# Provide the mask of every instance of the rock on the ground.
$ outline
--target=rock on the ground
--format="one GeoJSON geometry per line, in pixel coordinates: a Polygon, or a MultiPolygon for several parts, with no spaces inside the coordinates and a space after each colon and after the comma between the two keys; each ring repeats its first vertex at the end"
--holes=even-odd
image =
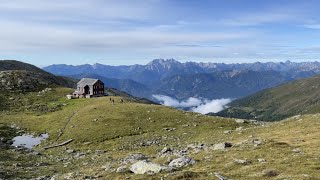
{"type": "Polygon", "coordinates": [[[117,168],[116,172],[118,173],[122,173],[129,172],[128,168],[126,167],[128,166],[121,166],[117,168]]]}
{"type": "Polygon", "coordinates": [[[169,165],[171,167],[179,168],[182,167],[194,164],[195,162],[196,161],[191,158],[187,157],[181,157],[176,159],[175,159],[170,162],[169,165]]]}
{"type": "Polygon", "coordinates": [[[268,162],[264,159],[260,158],[259,160],[258,158],[258,162],[262,163],[266,163],[268,162]]]}
{"type": "Polygon", "coordinates": [[[252,143],[256,146],[263,144],[263,141],[260,139],[254,139],[253,138],[252,143]]]}
{"type": "Polygon", "coordinates": [[[236,131],[242,131],[243,129],[243,127],[240,127],[236,128],[236,131]]]}
{"type": "Polygon", "coordinates": [[[245,165],[252,163],[248,160],[242,159],[235,159],[235,161],[234,159],[235,163],[245,165]]]}
{"type": "Polygon", "coordinates": [[[164,147],[161,151],[161,152],[159,153],[164,154],[174,151],[169,147],[164,147]]]}
{"type": "Polygon", "coordinates": [[[173,155],[174,152],[172,148],[168,147],[164,147],[159,154],[160,158],[162,156],[169,156],[173,155]]]}
{"type": "Polygon", "coordinates": [[[241,124],[245,123],[246,121],[242,119],[236,119],[235,122],[241,124]]]}
{"type": "Polygon", "coordinates": [[[299,148],[296,148],[292,150],[292,152],[297,153],[301,153],[303,151],[299,148]]]}
{"type": "Polygon", "coordinates": [[[140,153],[136,153],[138,154],[132,154],[126,157],[123,161],[124,164],[133,163],[134,163],[140,160],[147,160],[147,157],[144,155],[140,153]]]}
{"type": "Polygon", "coordinates": [[[213,174],[220,180],[227,180],[227,178],[216,172],[213,174]]]}
{"type": "Polygon", "coordinates": [[[112,164],[110,163],[108,163],[106,164],[102,166],[101,165],[101,169],[105,170],[106,171],[111,171],[112,167],[112,164]]]}
{"type": "Polygon", "coordinates": [[[65,151],[69,154],[74,153],[75,153],[75,150],[71,149],[69,149],[65,151]]]}
{"type": "Polygon", "coordinates": [[[275,177],[279,175],[279,173],[277,171],[273,170],[266,170],[265,172],[264,170],[264,175],[262,176],[267,177],[275,177]]]}
{"type": "Polygon", "coordinates": [[[135,163],[130,167],[130,171],[131,171],[136,174],[154,174],[159,173],[162,169],[163,168],[159,165],[151,162],[148,162],[144,160],[145,161],[139,161],[135,163]]]}
{"type": "Polygon", "coordinates": [[[232,144],[228,142],[224,142],[222,143],[216,144],[213,146],[213,150],[226,150],[224,149],[228,148],[232,147],[232,144]]]}

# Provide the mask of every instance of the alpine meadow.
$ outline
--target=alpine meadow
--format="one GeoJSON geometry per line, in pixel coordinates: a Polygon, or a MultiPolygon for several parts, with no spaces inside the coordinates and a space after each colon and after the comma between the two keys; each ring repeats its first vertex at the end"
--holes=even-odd
{"type": "Polygon", "coordinates": [[[0,3],[0,130],[0,180],[30,179],[35,180],[95,179],[170,180],[205,180],[209,179],[224,180],[254,180],[258,179],[293,180],[307,180],[320,179],[320,61],[320,18],[319,13],[320,1],[280,0],[258,1],[246,0],[201,0],[197,1],[161,0],[93,0],[89,1],[5,0],[0,3]]]}

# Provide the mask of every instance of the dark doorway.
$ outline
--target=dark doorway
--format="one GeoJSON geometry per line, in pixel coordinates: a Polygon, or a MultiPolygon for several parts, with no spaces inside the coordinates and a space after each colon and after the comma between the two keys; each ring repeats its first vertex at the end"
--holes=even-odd
{"type": "Polygon", "coordinates": [[[86,94],[90,94],[90,89],[88,85],[87,84],[84,88],[84,93],[86,94]]]}

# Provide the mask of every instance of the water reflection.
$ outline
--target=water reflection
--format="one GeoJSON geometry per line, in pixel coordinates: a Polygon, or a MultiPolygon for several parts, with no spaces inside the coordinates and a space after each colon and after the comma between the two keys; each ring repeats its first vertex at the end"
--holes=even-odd
{"type": "Polygon", "coordinates": [[[17,137],[13,138],[13,142],[12,146],[21,146],[26,148],[31,149],[35,146],[41,143],[41,141],[48,138],[50,136],[47,134],[41,134],[40,136],[36,137],[35,137],[31,135],[27,135],[15,136],[17,137]]]}

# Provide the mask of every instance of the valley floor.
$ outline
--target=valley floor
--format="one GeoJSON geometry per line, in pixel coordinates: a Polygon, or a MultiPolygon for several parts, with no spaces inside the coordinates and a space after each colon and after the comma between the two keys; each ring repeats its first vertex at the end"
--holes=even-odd
{"type": "Polygon", "coordinates": [[[272,123],[265,123],[253,121],[204,116],[196,113],[186,112],[163,106],[142,104],[126,101],[120,104],[120,97],[105,97],[101,98],[68,100],[64,97],[65,89],[57,89],[41,96],[32,93],[33,103],[46,103],[50,106],[61,104],[60,108],[46,112],[36,110],[4,111],[0,113],[0,135],[8,139],[2,139],[0,155],[0,179],[28,179],[35,178],[44,179],[54,177],[58,179],[161,179],[214,179],[223,178],[230,179],[316,179],[320,177],[320,134],[319,130],[320,122],[320,114],[296,116],[283,121],[272,123]],[[49,138],[31,151],[20,149],[7,148],[5,141],[22,132],[39,134],[48,132],[49,138]],[[160,173],[137,174],[130,172],[131,165],[141,160],[146,160],[162,167],[160,173]],[[43,150],[43,147],[63,142],[73,138],[71,143],[64,146],[43,150]],[[187,161],[173,167],[172,161],[180,157],[187,157],[187,161]],[[55,96],[60,97],[54,100],[45,97],[55,96]],[[110,98],[114,99],[116,103],[112,104],[110,98]]]}

